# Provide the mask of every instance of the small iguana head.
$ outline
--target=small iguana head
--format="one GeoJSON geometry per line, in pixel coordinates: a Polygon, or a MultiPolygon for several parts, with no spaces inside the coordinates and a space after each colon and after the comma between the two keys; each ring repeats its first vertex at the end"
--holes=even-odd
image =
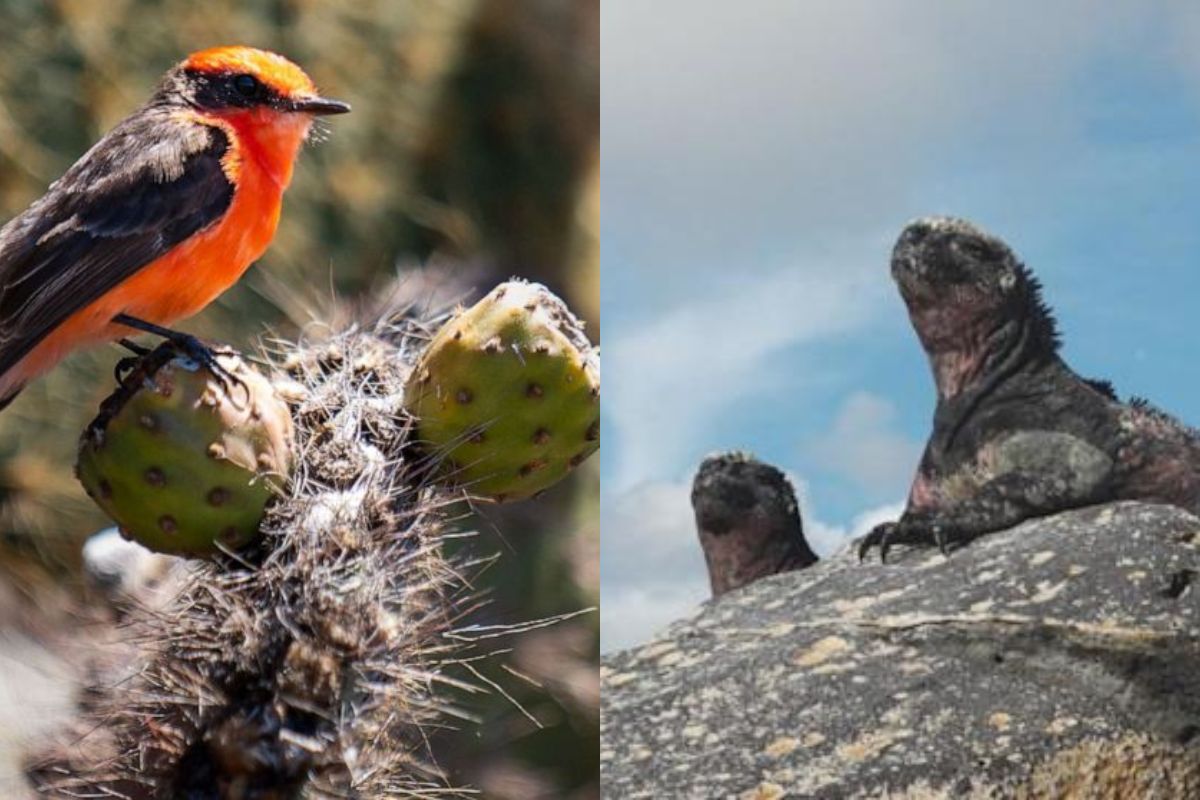
{"type": "Polygon", "coordinates": [[[998,353],[1009,351],[1015,342],[1049,355],[1058,348],[1054,324],[1040,298],[1040,285],[1003,241],[966,220],[949,217],[925,217],[908,224],[894,246],[890,271],[908,308],[911,321],[927,353],[932,358],[940,387],[952,394],[979,376],[998,353]]]}
{"type": "Polygon", "coordinates": [[[736,451],[710,456],[703,461],[694,479],[691,498],[700,540],[708,570],[713,597],[765,576],[804,567],[818,560],[805,540],[794,488],[786,476],[778,469],[743,452],[736,451]]]}

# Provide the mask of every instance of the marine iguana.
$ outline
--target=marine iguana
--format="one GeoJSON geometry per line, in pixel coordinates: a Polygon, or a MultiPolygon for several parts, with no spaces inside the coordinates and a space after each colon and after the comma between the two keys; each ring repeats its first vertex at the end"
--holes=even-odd
{"type": "Polygon", "coordinates": [[[1131,499],[1175,505],[1200,515],[1200,434],[1139,398],[1122,404],[1109,383],[1081,378],[1060,358],[1058,333],[1053,317],[1042,300],[1040,284],[1004,242],[962,219],[936,217],[917,220],[904,228],[894,248],[890,267],[916,332],[930,360],[938,394],[933,429],[900,520],[875,526],[859,543],[860,559],[877,545],[883,560],[892,544],[960,546],[981,535],[1011,527],[1026,519],[1102,502],[1131,499]]]}
{"type": "Polygon", "coordinates": [[[805,568],[818,560],[804,538],[798,506],[792,484],[781,471],[744,453],[732,452],[707,457],[701,464],[695,477],[691,496],[698,532],[708,569],[712,593],[715,597],[765,576],[805,568]]]}

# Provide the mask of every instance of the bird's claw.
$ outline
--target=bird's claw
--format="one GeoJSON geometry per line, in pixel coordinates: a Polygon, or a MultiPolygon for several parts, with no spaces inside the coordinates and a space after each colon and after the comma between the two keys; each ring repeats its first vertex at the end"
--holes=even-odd
{"type": "MultiPolygon", "coordinates": [[[[145,333],[149,333],[163,338],[169,343],[176,353],[185,356],[210,372],[219,384],[225,395],[232,398],[231,388],[239,385],[244,392],[248,403],[251,396],[248,385],[218,362],[218,351],[195,336],[177,331],[136,317],[123,312],[113,316],[113,322],[145,333]]],[[[127,339],[120,339],[121,343],[136,353],[145,354],[141,348],[127,339]]],[[[228,349],[219,352],[225,355],[237,355],[235,351],[228,349]]]]}
{"type": "Polygon", "coordinates": [[[218,355],[232,355],[236,352],[228,349],[220,350],[216,349],[194,336],[189,334],[174,332],[169,340],[179,353],[192,360],[210,372],[227,397],[233,398],[232,388],[239,387],[249,401],[250,391],[246,383],[220,363],[218,355]]]}
{"type": "Polygon", "coordinates": [[[124,386],[125,380],[128,376],[136,367],[142,356],[134,356],[122,357],[114,367],[114,378],[119,385],[124,386]]]}

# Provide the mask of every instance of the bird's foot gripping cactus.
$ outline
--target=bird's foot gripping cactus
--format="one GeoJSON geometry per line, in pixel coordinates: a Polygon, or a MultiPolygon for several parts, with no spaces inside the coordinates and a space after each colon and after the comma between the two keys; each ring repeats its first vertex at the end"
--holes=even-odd
{"type": "Polygon", "coordinates": [[[216,353],[217,364],[229,375],[228,379],[178,352],[174,344],[166,342],[139,360],[85,431],[80,444],[76,473],[88,494],[117,523],[123,534],[151,549],[171,554],[195,556],[239,548],[255,538],[268,501],[278,492],[290,469],[293,428],[289,409],[266,378],[228,350],[216,353]]]}
{"type": "MultiPolygon", "coordinates": [[[[95,666],[77,719],[58,744],[44,748],[27,761],[27,774],[41,796],[265,800],[287,798],[459,797],[431,762],[426,728],[455,707],[436,693],[438,686],[464,683],[450,672],[462,646],[450,629],[474,600],[461,584],[462,565],[449,562],[441,547],[450,511],[462,494],[449,483],[429,480],[427,456],[416,447],[413,416],[406,410],[406,392],[416,361],[433,336],[431,326],[399,313],[328,339],[284,347],[271,383],[289,412],[295,440],[290,477],[266,509],[256,544],[229,555],[179,564],[143,607],[134,602],[123,623],[122,660],[95,666]]],[[[168,404],[174,398],[206,395],[202,375],[176,375],[175,391],[165,399],[144,376],[102,414],[103,446],[83,445],[90,460],[79,473],[112,483],[113,512],[157,523],[162,512],[150,500],[164,487],[146,484],[144,471],[156,465],[167,475],[183,467],[202,503],[197,511],[190,495],[177,500],[177,533],[192,513],[203,522],[211,468],[205,448],[219,432],[191,420],[188,436],[165,443],[140,426],[138,411],[150,410],[174,423],[192,416],[168,404]],[[141,492],[148,509],[121,499],[118,486],[141,492]],[[128,463],[99,458],[105,452],[121,452],[128,463]]],[[[525,376],[511,364],[498,371],[507,380],[542,381],[545,388],[585,386],[575,407],[546,422],[578,439],[566,459],[595,444],[587,435],[596,413],[591,396],[599,375],[595,357],[540,366],[535,346],[525,376]]],[[[541,335],[576,359],[579,345],[549,336],[549,325],[541,335]]],[[[143,371],[161,380],[163,366],[143,371]]]]}
{"type": "Polygon", "coordinates": [[[430,343],[409,380],[406,390],[406,406],[418,421],[419,436],[424,446],[441,456],[445,472],[478,497],[499,501],[528,498],[555,483],[599,448],[599,355],[583,333],[582,324],[561,301],[540,284],[516,280],[500,285],[472,307],[455,314],[430,343]]]}

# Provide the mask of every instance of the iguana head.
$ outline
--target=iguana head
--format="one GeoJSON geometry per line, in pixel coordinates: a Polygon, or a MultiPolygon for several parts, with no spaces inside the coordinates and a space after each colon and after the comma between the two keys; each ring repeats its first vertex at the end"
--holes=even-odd
{"type": "Polygon", "coordinates": [[[713,595],[717,596],[764,576],[807,566],[817,560],[805,540],[794,489],[791,483],[780,470],[745,453],[738,451],[710,456],[703,461],[694,479],[691,498],[700,539],[709,573],[713,595]]]}
{"type": "Polygon", "coordinates": [[[1003,241],[965,220],[949,217],[924,217],[907,225],[893,248],[891,271],[909,311],[911,322],[934,364],[935,376],[943,396],[954,394],[980,377],[998,358],[1019,347],[1032,353],[1050,355],[1056,351],[1057,339],[1053,321],[1040,298],[1040,285],[1003,241]]]}
{"type": "Polygon", "coordinates": [[[917,308],[967,302],[981,311],[1010,302],[1013,296],[1020,293],[1020,285],[1025,278],[1023,268],[1005,243],[965,220],[949,217],[925,217],[912,222],[902,231],[893,249],[891,270],[906,303],[912,308],[917,308]]]}

